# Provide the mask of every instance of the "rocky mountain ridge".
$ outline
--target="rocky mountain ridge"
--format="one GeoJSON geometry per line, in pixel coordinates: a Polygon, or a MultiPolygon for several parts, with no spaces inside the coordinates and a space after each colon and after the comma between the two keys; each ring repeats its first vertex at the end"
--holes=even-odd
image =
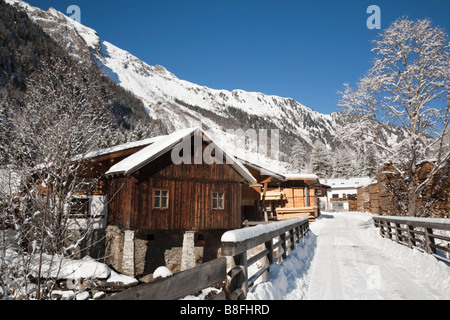
{"type": "MultiPolygon", "coordinates": [[[[6,2],[26,11],[31,20],[38,24],[44,31],[82,61],[92,59],[104,74],[124,88],[136,95],[143,102],[148,115],[151,119],[159,119],[168,132],[195,126],[200,126],[215,133],[220,142],[225,135],[222,133],[228,129],[279,129],[280,158],[274,160],[285,162],[282,166],[302,170],[311,171],[311,152],[318,145],[331,154],[339,148],[349,148],[355,155],[365,148],[365,144],[371,145],[370,137],[363,142],[364,148],[351,141],[341,141],[341,136],[346,116],[339,113],[328,115],[317,112],[292,99],[255,92],[248,92],[241,90],[230,91],[213,89],[180,79],[160,65],[152,66],[129,53],[102,39],[95,30],[82,25],[60,12],[52,8],[46,11],[31,6],[21,0],[6,0],[6,2]]],[[[384,126],[382,132],[386,140],[395,141],[402,135],[398,129],[384,126]]],[[[227,137],[234,139],[232,135],[227,137]]]]}

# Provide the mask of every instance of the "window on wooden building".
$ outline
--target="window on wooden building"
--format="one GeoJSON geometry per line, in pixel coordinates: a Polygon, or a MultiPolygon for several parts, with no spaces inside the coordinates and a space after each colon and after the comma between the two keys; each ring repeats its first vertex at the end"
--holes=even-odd
{"type": "Polygon", "coordinates": [[[224,209],[224,193],[222,192],[213,192],[212,195],[212,208],[215,209],[224,209]]]}
{"type": "Polygon", "coordinates": [[[70,211],[71,218],[78,218],[85,217],[87,218],[89,214],[89,198],[74,198],[71,200],[70,211]]]}
{"type": "Polygon", "coordinates": [[[154,191],[154,200],[153,204],[154,208],[164,209],[168,208],[168,190],[164,190],[156,189],[154,191]]]}

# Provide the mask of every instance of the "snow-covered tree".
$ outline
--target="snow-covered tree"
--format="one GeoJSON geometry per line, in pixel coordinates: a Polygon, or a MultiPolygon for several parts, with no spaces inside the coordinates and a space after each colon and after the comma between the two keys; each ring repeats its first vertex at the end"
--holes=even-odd
{"type": "Polygon", "coordinates": [[[330,156],[329,152],[325,144],[318,139],[314,142],[312,151],[310,157],[310,167],[313,173],[314,173],[320,178],[331,177],[332,171],[332,160],[330,156]]]}
{"type": "Polygon", "coordinates": [[[371,177],[375,176],[375,174],[378,168],[378,163],[373,146],[367,146],[364,151],[359,154],[359,158],[357,159],[359,160],[357,169],[358,171],[357,175],[364,176],[368,175],[367,176],[371,177]]]}
{"type": "Polygon", "coordinates": [[[445,152],[443,135],[447,128],[449,120],[449,106],[450,50],[448,37],[441,28],[432,26],[430,19],[413,21],[403,18],[397,20],[388,28],[382,32],[379,38],[373,42],[374,46],[372,51],[376,54],[372,67],[364,78],[360,80],[355,92],[347,84],[339,104],[347,113],[356,113],[363,116],[400,126],[405,132],[404,140],[387,144],[378,139],[376,131],[367,130],[368,134],[372,134],[374,143],[383,150],[383,158],[390,161],[406,187],[407,215],[414,216],[418,214],[416,204],[417,199],[436,173],[450,159],[450,152],[445,152]],[[421,183],[418,182],[417,171],[417,162],[428,158],[434,158],[435,166],[428,179],[421,183]]]}
{"type": "MultiPolygon", "coordinates": [[[[71,218],[71,214],[82,211],[73,200],[77,192],[96,188],[96,180],[79,178],[83,168],[84,155],[96,146],[106,125],[108,112],[105,108],[105,103],[108,99],[101,78],[88,80],[89,67],[66,59],[54,58],[52,65],[44,65],[40,72],[34,74],[28,80],[23,104],[13,102],[9,105],[10,111],[9,143],[4,146],[7,158],[3,157],[0,162],[4,176],[14,177],[14,181],[9,178],[10,193],[5,195],[7,206],[2,207],[0,221],[4,230],[14,233],[15,241],[18,247],[15,251],[20,258],[10,260],[2,259],[3,263],[16,263],[6,269],[16,271],[13,283],[15,294],[23,297],[46,298],[55,282],[43,281],[48,275],[41,270],[47,256],[71,257],[78,251],[78,245],[91,233],[92,220],[87,216],[82,227],[75,226],[76,220],[71,218]],[[28,290],[30,286],[34,286],[34,290],[28,290]],[[30,279],[37,281],[29,284],[30,279]]],[[[0,283],[11,283],[11,279],[5,279],[1,274],[0,283]]]]}
{"type": "Polygon", "coordinates": [[[356,175],[355,172],[356,155],[354,153],[351,149],[345,146],[341,146],[336,149],[333,153],[332,162],[332,177],[334,178],[350,176],[356,175]]]}

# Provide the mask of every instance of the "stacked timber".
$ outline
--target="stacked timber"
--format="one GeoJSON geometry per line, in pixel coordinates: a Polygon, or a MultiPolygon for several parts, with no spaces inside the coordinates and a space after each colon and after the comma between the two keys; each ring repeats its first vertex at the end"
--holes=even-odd
{"type": "MultiPolygon", "coordinates": [[[[450,163],[447,163],[446,166],[439,170],[432,180],[419,196],[417,199],[418,212],[420,216],[439,217],[450,217],[450,163]]],[[[378,182],[379,196],[379,205],[380,209],[379,214],[386,215],[404,215],[407,211],[407,188],[398,174],[390,164],[386,164],[377,172],[376,177],[378,182]]],[[[433,162],[423,162],[417,165],[419,168],[417,177],[419,185],[428,178],[434,167],[433,162]]]]}
{"type": "Polygon", "coordinates": [[[380,214],[381,208],[380,203],[379,190],[378,183],[375,183],[368,186],[367,187],[369,195],[370,208],[370,212],[374,214],[380,214]]]}
{"type": "Polygon", "coordinates": [[[379,191],[380,209],[380,215],[393,215],[394,213],[393,198],[394,196],[392,191],[394,187],[393,183],[395,180],[395,172],[391,165],[384,165],[376,174],[376,179],[377,177],[379,191]]]}
{"type": "Polygon", "coordinates": [[[370,203],[370,196],[369,191],[367,187],[359,187],[357,190],[357,211],[366,212],[371,212],[370,203]]]}
{"type": "MultiPolygon", "coordinates": [[[[429,215],[435,217],[450,217],[450,162],[448,162],[444,168],[437,172],[428,186],[424,190],[418,200],[419,205],[422,209],[422,213],[429,211],[429,215]]],[[[429,162],[422,163],[418,174],[418,178],[420,183],[424,181],[428,178],[434,167],[433,163],[429,162]]]]}
{"type": "Polygon", "coordinates": [[[358,211],[357,206],[357,195],[353,194],[349,194],[351,195],[347,195],[347,197],[349,204],[349,211],[358,211]]]}

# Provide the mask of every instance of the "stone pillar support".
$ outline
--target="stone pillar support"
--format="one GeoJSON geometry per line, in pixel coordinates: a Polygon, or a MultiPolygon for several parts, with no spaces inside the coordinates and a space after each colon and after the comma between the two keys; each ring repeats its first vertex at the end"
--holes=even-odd
{"type": "Polygon", "coordinates": [[[124,238],[123,253],[122,266],[122,270],[123,274],[134,277],[135,275],[135,269],[134,262],[135,256],[134,251],[134,246],[135,232],[131,230],[126,230],[125,233],[124,238]]]}
{"type": "Polygon", "coordinates": [[[186,231],[183,236],[182,258],[181,265],[181,269],[182,271],[188,269],[189,269],[195,266],[195,232],[193,231],[186,231]]]}

